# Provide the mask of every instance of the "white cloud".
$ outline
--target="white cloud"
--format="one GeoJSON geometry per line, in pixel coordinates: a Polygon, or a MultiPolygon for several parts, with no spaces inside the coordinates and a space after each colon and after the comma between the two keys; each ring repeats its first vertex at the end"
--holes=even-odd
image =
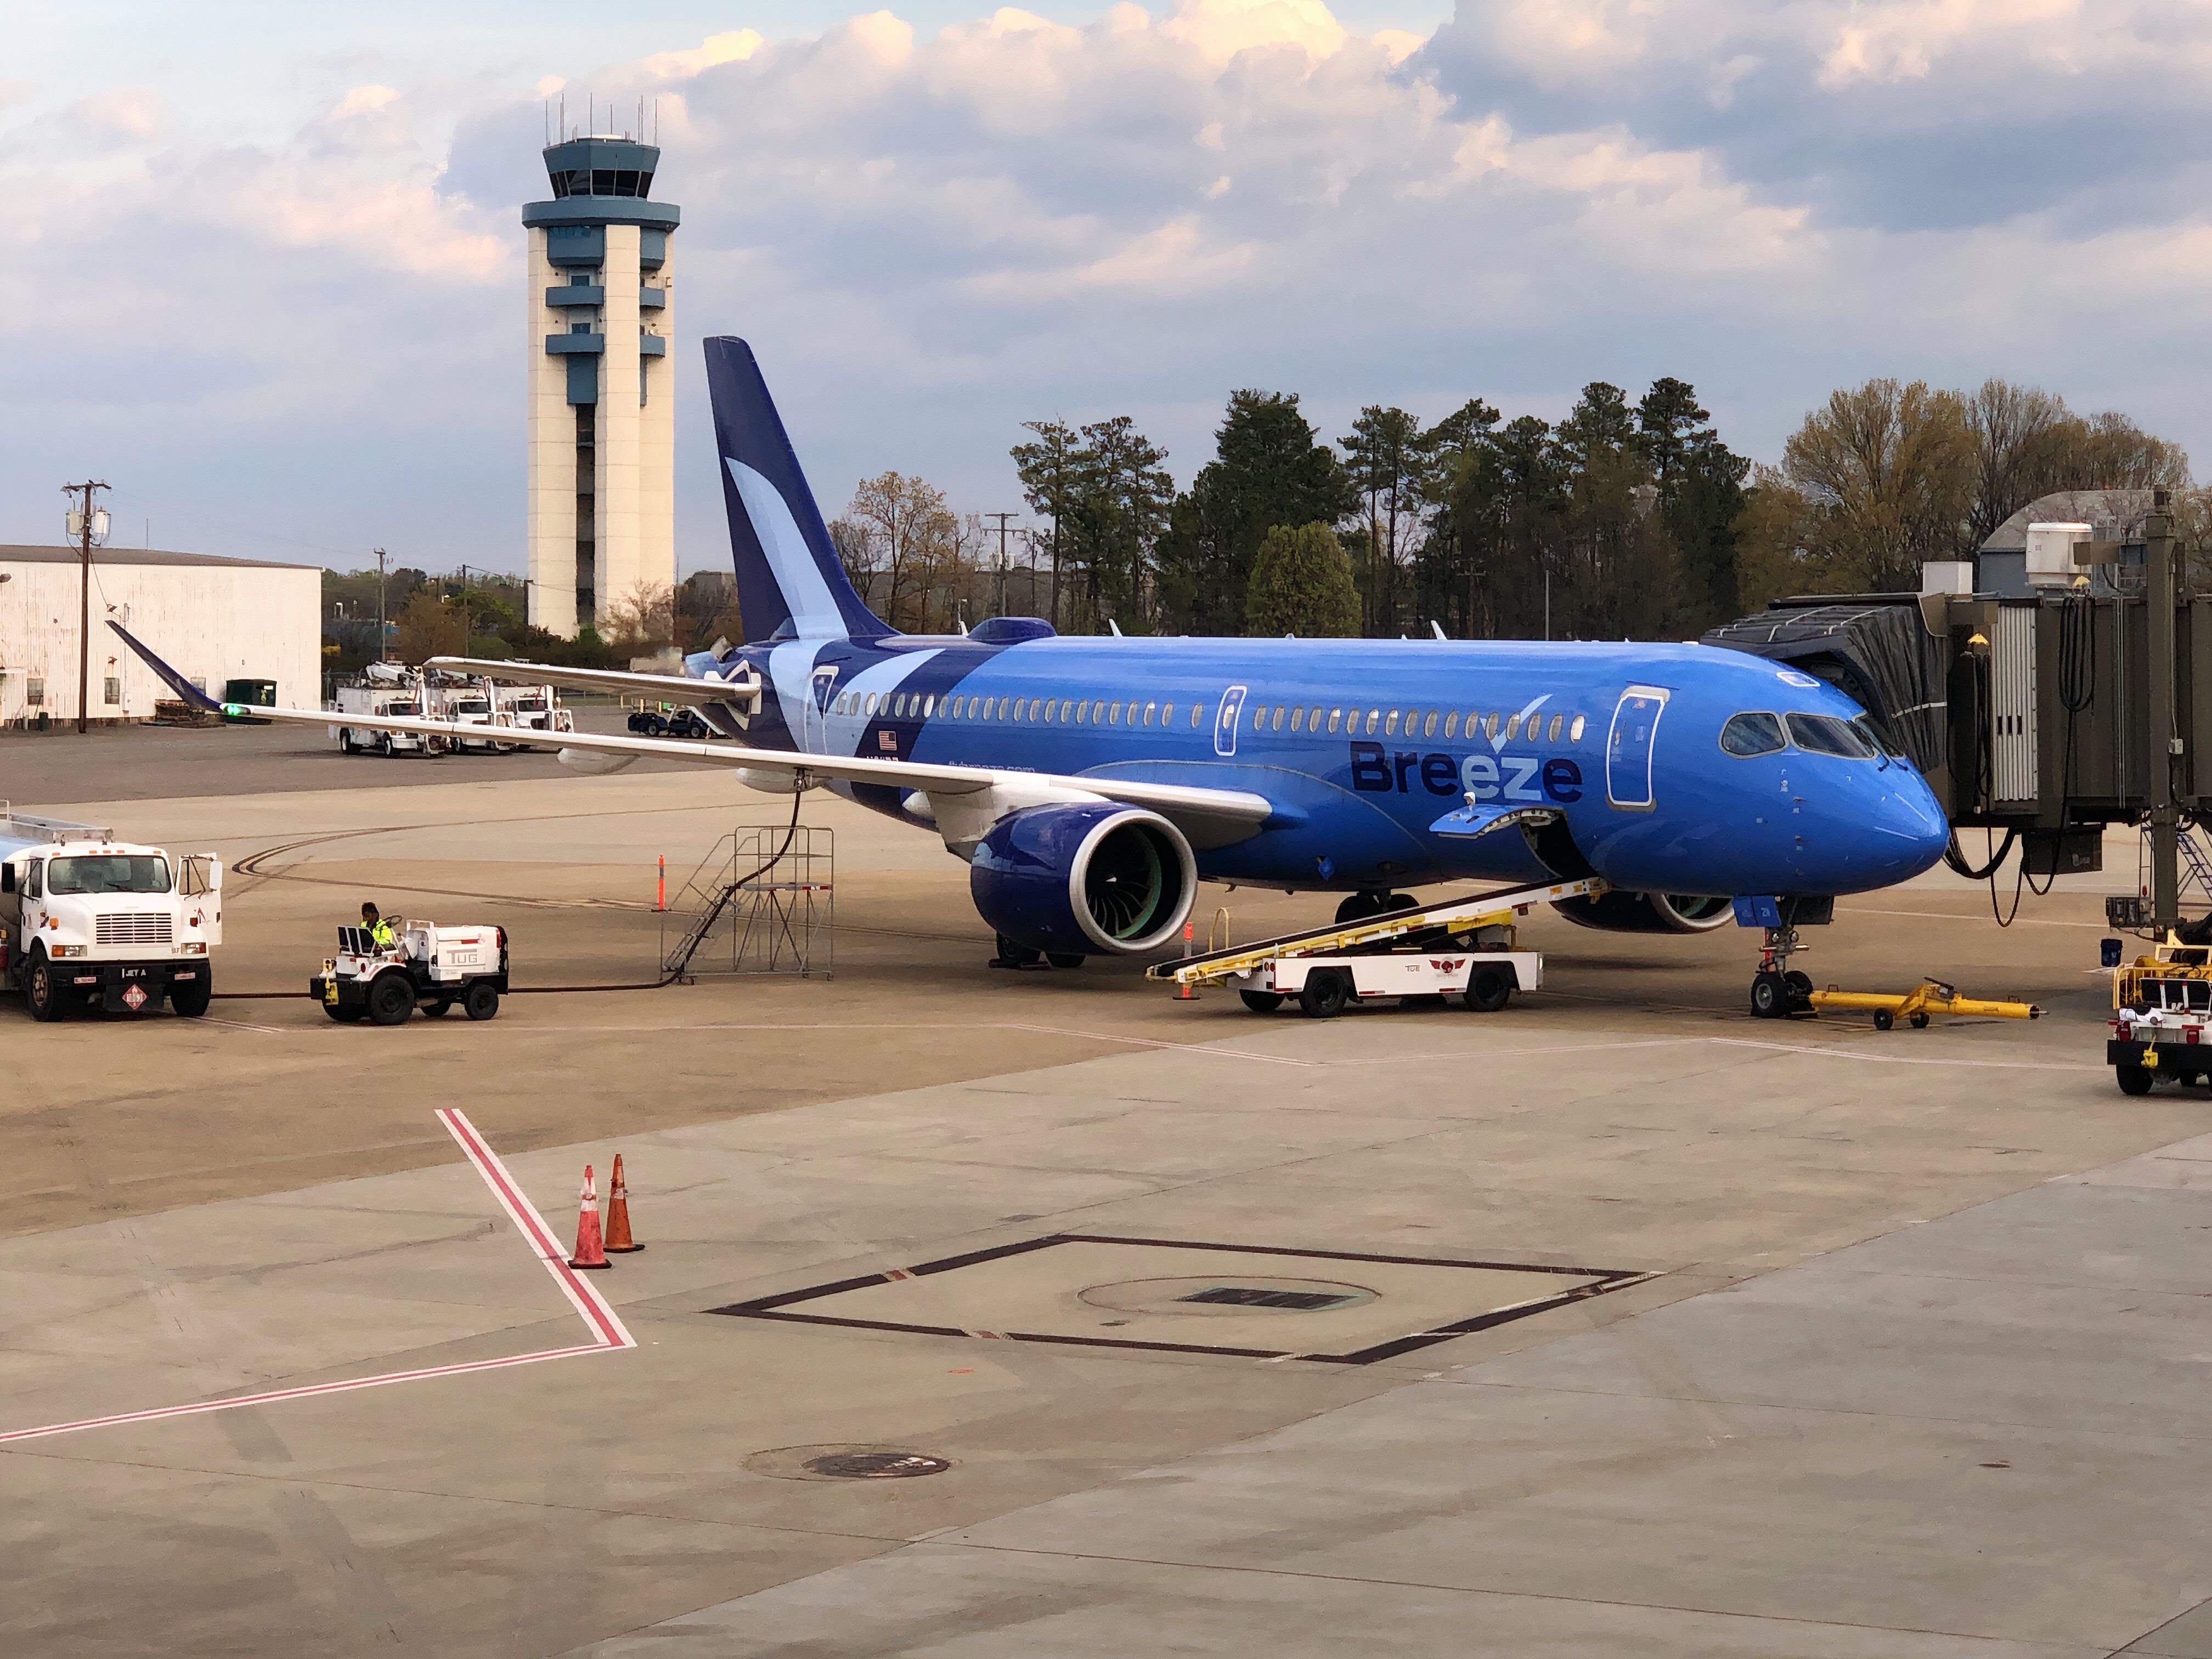
{"type": "Polygon", "coordinates": [[[1506,0],[1468,7],[1434,39],[1349,30],[1318,0],[1165,0],[1073,24],[1011,7],[925,35],[890,10],[856,15],[801,38],[733,29],[616,66],[525,64],[499,97],[363,58],[316,94],[288,142],[245,148],[131,88],[83,100],[52,139],[14,114],[0,176],[30,208],[0,222],[0,383],[39,389],[52,460],[142,442],[113,469],[204,477],[281,461],[313,499],[356,513],[422,512],[417,540],[513,560],[520,531],[520,201],[538,193],[543,99],[657,100],[664,155],[656,191],[684,208],[676,249],[682,537],[694,562],[720,551],[720,503],[704,445],[696,337],[738,331],[754,339],[827,507],[863,472],[919,470],[978,508],[1016,505],[1003,455],[1023,419],[1133,413],[1188,476],[1205,458],[1226,391],[1254,384],[1300,392],[1332,436],[1363,403],[1400,402],[1433,416],[1477,393],[1516,412],[1561,413],[1584,380],[1692,380],[1740,447],[1763,454],[1832,385],[1866,373],[2038,378],[2084,403],[2111,402],[2212,453],[2185,372],[2212,335],[2212,305],[2193,277],[2212,252],[2199,108],[2212,74],[2212,15],[2185,0],[1506,0]],[[88,338],[108,355],[97,374],[64,372],[67,354],[88,338]],[[458,481],[422,508],[392,478],[458,481]]]}

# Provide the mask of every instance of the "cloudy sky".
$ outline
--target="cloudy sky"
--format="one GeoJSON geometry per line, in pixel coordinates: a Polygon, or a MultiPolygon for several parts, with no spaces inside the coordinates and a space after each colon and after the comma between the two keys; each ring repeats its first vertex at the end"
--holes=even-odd
{"type": "Polygon", "coordinates": [[[520,202],[541,198],[545,100],[659,110],[662,196],[678,204],[678,547],[685,571],[726,560],[696,341],[709,332],[752,340],[827,511],[884,467],[924,474],[968,510],[1021,507],[1006,453],[1024,419],[1133,415],[1187,483],[1232,387],[1295,390],[1332,438],[1368,402],[1442,415],[1469,396],[1553,417],[1587,380],[1692,380],[1737,448],[1765,459],[1832,386],[1879,373],[1969,386],[1994,373],[2049,386],[2084,410],[2114,406],[2212,458],[2201,368],[2212,331],[2212,10],[2197,0],[1205,0],[988,12],[943,0],[866,14],[812,1],[395,0],[341,10],[268,0],[78,3],[15,16],[0,82],[0,542],[58,539],[63,482],[94,474],[113,483],[118,540],[350,565],[375,544],[426,567],[521,565],[525,324],[520,202]]]}

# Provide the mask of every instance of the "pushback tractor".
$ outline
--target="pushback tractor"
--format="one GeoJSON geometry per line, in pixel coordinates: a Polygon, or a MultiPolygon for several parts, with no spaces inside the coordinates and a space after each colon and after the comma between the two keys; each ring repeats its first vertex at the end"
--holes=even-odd
{"type": "Polygon", "coordinates": [[[472,1021],[493,1018],[508,987],[508,957],[506,930],[494,926],[441,927],[424,921],[404,921],[393,945],[380,946],[368,929],[349,926],[337,928],[337,951],[309,981],[309,991],[333,1021],[392,1025],[404,1023],[419,1007],[427,1016],[443,1017],[458,1005],[472,1021]]]}

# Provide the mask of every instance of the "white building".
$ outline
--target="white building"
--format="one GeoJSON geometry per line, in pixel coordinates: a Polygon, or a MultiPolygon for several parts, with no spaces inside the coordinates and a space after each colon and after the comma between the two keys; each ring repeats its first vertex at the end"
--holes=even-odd
{"type": "Polygon", "coordinates": [[[555,199],[526,204],[522,216],[531,241],[527,263],[529,621],[565,638],[602,619],[642,586],[674,585],[672,367],[666,356],[672,332],[670,241],[681,216],[676,206],[648,199],[659,150],[621,137],[588,137],[550,146],[543,152],[555,199]]]}
{"type": "MultiPolygon", "coordinates": [[[[319,704],[321,568],[160,550],[94,549],[90,586],[89,716],[95,720],[143,720],[153,715],[155,702],[174,696],[104,623],[118,623],[211,695],[220,698],[228,682],[237,679],[275,681],[276,702],[313,708],[319,704]]],[[[75,547],[0,546],[0,727],[34,721],[42,712],[54,721],[75,721],[78,712],[81,561],[75,547]]]]}

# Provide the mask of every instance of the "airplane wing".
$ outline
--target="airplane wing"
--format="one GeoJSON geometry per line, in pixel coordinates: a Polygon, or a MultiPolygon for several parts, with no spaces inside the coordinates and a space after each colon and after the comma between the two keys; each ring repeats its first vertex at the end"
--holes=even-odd
{"type": "MultiPolygon", "coordinates": [[[[746,748],[722,740],[681,740],[500,727],[499,741],[520,746],[629,757],[652,756],[787,779],[835,780],[956,797],[997,788],[1022,793],[1052,786],[1152,809],[1185,830],[1201,848],[1246,839],[1270,818],[1294,817],[1258,793],[1121,779],[746,748]]],[[[483,725],[426,719],[346,714],[343,722],[351,728],[482,740],[487,730],[483,725]]],[[[252,705],[221,705],[224,715],[327,727],[337,717],[330,713],[252,705]]]]}
{"type": "MultiPolygon", "coordinates": [[[[1268,820],[1294,820],[1298,814],[1254,793],[1121,779],[748,748],[723,740],[679,740],[501,726],[498,741],[520,746],[620,757],[656,757],[788,780],[802,776],[810,782],[833,780],[916,791],[935,797],[955,798],[998,789],[1012,803],[1030,805],[1040,788],[1060,788],[1152,809],[1177,825],[1200,848],[1218,847],[1250,837],[1268,820]]],[[[234,720],[244,718],[326,727],[340,718],[330,711],[216,703],[112,620],[107,625],[189,704],[234,720]]],[[[479,723],[347,713],[342,722],[350,728],[483,740],[487,728],[479,723]]]]}
{"type": "Polygon", "coordinates": [[[479,659],[440,655],[428,659],[424,667],[518,684],[551,684],[564,688],[647,697],[689,704],[720,701],[757,710],[761,696],[760,681],[748,671],[744,678],[724,681],[619,671],[562,667],[518,660],[479,659]]]}

